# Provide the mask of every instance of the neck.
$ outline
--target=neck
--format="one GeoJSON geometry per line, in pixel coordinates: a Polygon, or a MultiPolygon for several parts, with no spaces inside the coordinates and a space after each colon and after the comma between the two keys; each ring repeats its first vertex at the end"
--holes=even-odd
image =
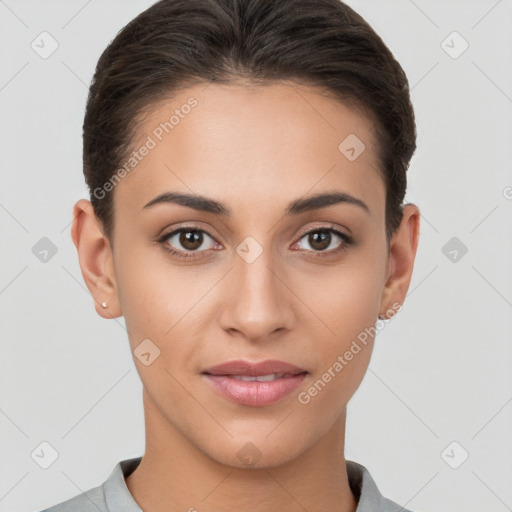
{"type": "Polygon", "coordinates": [[[344,444],[346,412],[339,416],[329,431],[313,446],[294,459],[281,465],[265,468],[234,468],[220,463],[203,453],[161,416],[144,392],[144,403],[146,430],[146,449],[140,464],[134,472],[126,478],[127,486],[135,500],[144,512],[173,512],[177,511],[202,512],[251,510],[251,512],[312,511],[329,509],[341,512],[354,512],[357,507],[357,502],[349,487],[344,454],[344,444]]]}

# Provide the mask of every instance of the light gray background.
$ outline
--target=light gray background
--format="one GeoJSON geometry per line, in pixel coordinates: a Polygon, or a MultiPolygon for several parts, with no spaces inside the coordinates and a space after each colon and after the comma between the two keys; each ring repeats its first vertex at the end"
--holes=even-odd
{"type": "MultiPolygon", "coordinates": [[[[512,335],[512,149],[512,0],[383,0],[349,0],[349,4],[370,22],[399,59],[409,77],[418,125],[418,149],[411,164],[407,200],[416,203],[422,211],[421,239],[409,294],[401,313],[379,333],[368,374],[349,405],[346,456],[367,466],[383,494],[414,510],[443,512],[455,510],[497,512],[512,510],[512,335]],[[469,249],[453,263],[441,250],[455,236],[469,249]],[[464,42],[452,37],[443,42],[455,30],[470,44],[459,58],[452,58],[464,42]],[[464,449],[470,456],[457,470],[447,465],[460,463],[464,449]],[[455,440],[455,450],[443,451],[455,440]]],[[[98,57],[119,29],[153,2],[146,0],[92,0],[42,1],[0,0],[0,131],[2,144],[0,163],[0,303],[2,338],[0,366],[0,511],[30,512],[55,504],[103,482],[117,461],[144,453],[144,430],[140,383],[129,349],[123,319],[106,321],[98,316],[82,279],[70,232],[73,203],[87,193],[81,170],[81,128],[87,89],[98,57]],[[43,60],[30,46],[43,30],[49,32],[60,46],[49,58],[43,60]],[[58,453],[58,459],[44,470],[30,456],[46,440],[58,453]],[[45,236],[57,247],[57,254],[42,263],[31,250],[45,236]]]]}

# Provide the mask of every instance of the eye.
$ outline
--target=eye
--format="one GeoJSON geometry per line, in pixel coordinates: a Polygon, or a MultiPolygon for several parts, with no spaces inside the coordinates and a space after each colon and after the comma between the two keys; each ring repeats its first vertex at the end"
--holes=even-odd
{"type": "Polygon", "coordinates": [[[197,257],[194,253],[203,252],[209,249],[214,248],[219,244],[209,235],[203,230],[193,227],[183,227],[173,231],[162,236],[158,241],[164,248],[168,252],[178,257],[184,258],[197,257]]]}
{"type": "MultiPolygon", "coordinates": [[[[182,227],[163,235],[158,241],[167,252],[179,258],[188,259],[203,257],[198,253],[203,253],[210,249],[218,250],[223,247],[215,241],[207,232],[197,227],[182,227]]],[[[305,247],[306,252],[311,252],[315,256],[327,256],[339,253],[345,250],[353,243],[352,238],[337,229],[333,226],[327,227],[322,226],[309,231],[302,235],[301,239],[293,245],[298,245],[302,249],[305,247]]]]}
{"type": "MultiPolygon", "coordinates": [[[[316,228],[304,234],[298,243],[300,244],[301,248],[304,246],[309,246],[314,253],[325,253],[332,254],[340,252],[344,250],[352,243],[352,239],[347,235],[331,226],[332,227],[322,227],[316,228]],[[338,242],[341,238],[342,243],[338,242]],[[305,239],[305,243],[301,241],[305,239]]],[[[320,256],[324,254],[317,254],[320,256]]]]}

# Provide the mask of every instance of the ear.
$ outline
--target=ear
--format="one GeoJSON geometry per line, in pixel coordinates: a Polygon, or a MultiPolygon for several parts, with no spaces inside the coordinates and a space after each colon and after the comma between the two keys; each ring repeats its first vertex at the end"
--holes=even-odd
{"type": "Polygon", "coordinates": [[[110,243],[103,231],[102,225],[93,210],[91,202],[81,198],[73,207],[73,221],[71,231],[72,240],[77,250],[83,279],[93,298],[97,313],[104,318],[108,319],[118,317],[122,315],[116,287],[112,253],[110,243]],[[106,308],[101,306],[102,301],[108,303],[106,308]]]}
{"type": "Polygon", "coordinates": [[[385,318],[389,318],[397,312],[398,306],[403,304],[410,284],[419,238],[420,214],[418,207],[411,203],[407,203],[403,209],[403,216],[400,224],[393,236],[390,243],[388,266],[386,280],[381,299],[380,308],[380,314],[385,318]]]}

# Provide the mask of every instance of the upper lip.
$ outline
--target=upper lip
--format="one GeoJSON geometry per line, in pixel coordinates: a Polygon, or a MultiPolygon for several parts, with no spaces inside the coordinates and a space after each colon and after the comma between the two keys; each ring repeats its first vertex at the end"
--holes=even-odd
{"type": "Polygon", "coordinates": [[[288,374],[294,374],[305,373],[306,370],[292,364],[277,360],[266,360],[257,362],[253,362],[241,360],[235,360],[227,362],[209,368],[202,372],[212,375],[236,375],[261,376],[279,373],[288,374]]]}

